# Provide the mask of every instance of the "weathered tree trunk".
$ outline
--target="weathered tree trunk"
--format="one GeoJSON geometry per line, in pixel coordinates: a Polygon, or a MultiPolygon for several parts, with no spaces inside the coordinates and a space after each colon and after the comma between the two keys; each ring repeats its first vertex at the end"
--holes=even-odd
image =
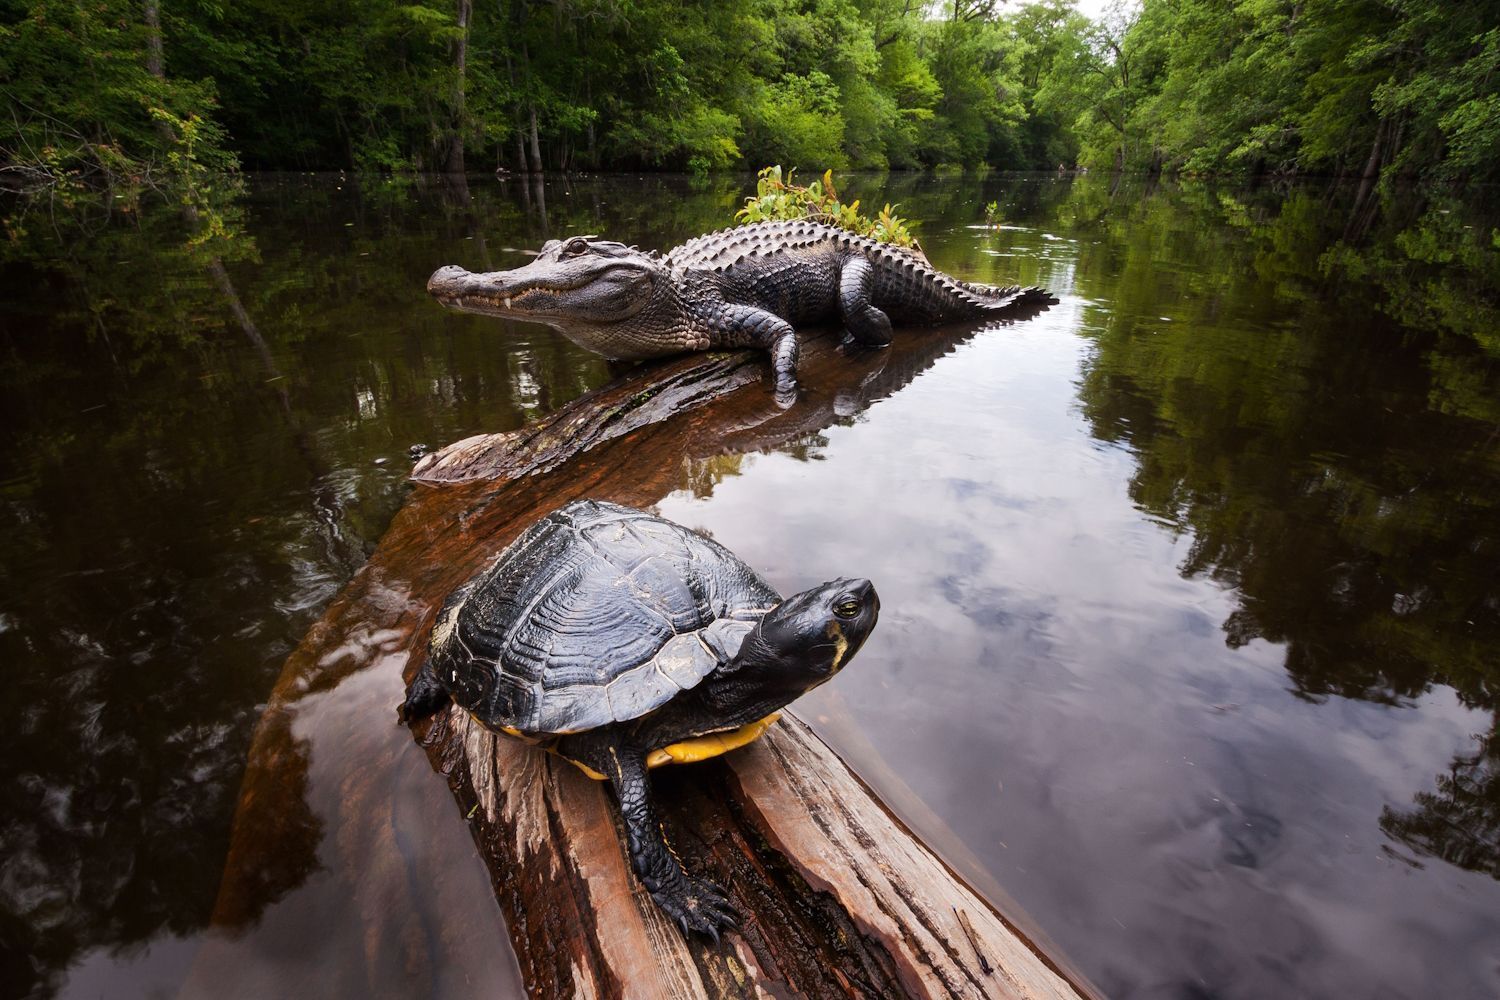
{"type": "Polygon", "coordinates": [[[450,110],[451,119],[450,130],[442,151],[441,162],[443,171],[450,174],[463,174],[465,170],[465,155],[463,134],[467,127],[466,114],[466,63],[470,21],[472,14],[472,0],[456,0],[455,19],[459,33],[454,44],[455,81],[450,110]]]}
{"type": "MultiPolygon", "coordinates": [[[[598,169],[598,155],[596,129],[594,118],[589,118],[586,127],[586,152],[589,169],[598,169]]],[[[593,109],[592,88],[590,79],[586,77],[585,84],[585,101],[588,108],[593,109]]]]}
{"type": "Polygon", "coordinates": [[[1382,118],[1377,127],[1369,156],[1361,174],[1362,179],[1371,180],[1377,177],[1382,160],[1383,143],[1388,129],[1388,120],[1382,118]]]}
{"type": "MultiPolygon", "coordinates": [[[[160,0],[144,0],[143,9],[143,17],[146,28],[146,67],[151,75],[159,80],[165,80],[164,55],[164,45],[160,19],[160,0]]],[[[163,142],[169,146],[175,144],[176,137],[167,121],[157,119],[154,124],[155,129],[163,142]]]]}
{"type": "Polygon", "coordinates": [[[163,43],[159,13],[159,0],[144,0],[143,15],[147,30],[147,43],[146,66],[151,75],[159,79],[165,79],[163,43]]]}
{"type": "MultiPolygon", "coordinates": [[[[617,816],[605,787],[535,748],[488,733],[455,708],[416,728],[416,736],[457,800],[457,808],[429,811],[427,824],[467,824],[507,924],[526,989],[534,997],[923,996],[1076,998],[1085,991],[905,828],[807,726],[788,715],[753,746],[711,762],[655,772],[656,795],[671,839],[690,867],[725,885],[746,921],[719,946],[684,937],[664,918],[627,868],[617,816]]],[[[826,337],[807,342],[800,371],[804,400],[784,411],[771,398],[763,352],[697,355],[642,369],[561,408],[534,428],[462,441],[421,462],[413,477],[425,483],[397,516],[375,553],[289,660],[254,743],[218,910],[221,923],[241,928],[261,923],[266,885],[280,893],[317,865],[347,888],[349,919],[361,921],[366,982],[382,982],[399,943],[401,975],[421,987],[420,969],[475,954],[471,927],[412,932],[412,915],[443,862],[413,848],[414,835],[370,836],[366,814],[384,830],[392,787],[404,732],[392,724],[401,681],[420,667],[432,621],[443,599],[537,517],[580,495],[649,506],[678,485],[684,461],[768,446],[850,415],[898,389],[972,331],[904,332],[889,350],[846,356],[826,337]],[[309,761],[335,770],[336,793],[309,793],[309,761]],[[381,887],[394,876],[411,899],[381,887]]],[[[446,895],[438,912],[474,913],[451,878],[431,891],[446,895]]],[[[337,986],[360,981],[345,968],[337,986]]],[[[303,962],[297,986],[311,985],[303,962]]]]}
{"type": "Polygon", "coordinates": [[[543,172],[543,164],[539,141],[539,134],[537,114],[535,104],[528,104],[530,168],[531,172],[539,174],[543,172]]]}

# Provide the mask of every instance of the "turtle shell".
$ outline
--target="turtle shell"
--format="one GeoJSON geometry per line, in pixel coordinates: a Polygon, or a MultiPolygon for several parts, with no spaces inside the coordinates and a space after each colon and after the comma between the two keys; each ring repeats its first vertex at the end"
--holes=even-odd
{"type": "Polygon", "coordinates": [[[732,658],[755,623],[782,598],[749,567],[719,544],[662,518],[623,505],[580,499],[556,510],[529,528],[443,609],[434,628],[431,653],[436,672],[457,703],[488,728],[538,736],[578,732],[642,717],[698,683],[719,664],[732,658]]]}

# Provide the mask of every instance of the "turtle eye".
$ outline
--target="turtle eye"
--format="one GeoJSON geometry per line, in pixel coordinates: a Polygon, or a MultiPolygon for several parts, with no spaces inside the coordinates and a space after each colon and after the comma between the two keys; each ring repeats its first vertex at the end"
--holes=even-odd
{"type": "Polygon", "coordinates": [[[565,244],[564,253],[574,256],[584,254],[588,249],[588,243],[583,237],[576,237],[571,239],[565,244]]]}
{"type": "Polygon", "coordinates": [[[838,617],[847,619],[852,618],[858,613],[860,606],[860,602],[852,598],[845,598],[838,603],[834,609],[835,613],[838,617]]]}

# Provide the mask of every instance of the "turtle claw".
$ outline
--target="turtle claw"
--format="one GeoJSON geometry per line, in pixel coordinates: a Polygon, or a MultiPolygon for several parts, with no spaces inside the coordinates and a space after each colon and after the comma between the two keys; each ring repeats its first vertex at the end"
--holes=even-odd
{"type": "Polygon", "coordinates": [[[709,881],[688,877],[680,888],[653,893],[653,898],[666,914],[675,920],[686,936],[696,933],[709,937],[717,946],[722,931],[737,928],[739,924],[739,915],[720,887],[709,881]]]}

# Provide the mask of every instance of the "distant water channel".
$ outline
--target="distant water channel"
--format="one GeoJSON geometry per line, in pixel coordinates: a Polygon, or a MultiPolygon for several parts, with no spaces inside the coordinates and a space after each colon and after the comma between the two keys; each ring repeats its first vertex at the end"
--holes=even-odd
{"type": "MultiPolygon", "coordinates": [[[[1048,285],[1062,301],[1037,319],[976,335],[869,410],[767,452],[686,463],[661,513],[714,535],[788,593],[835,575],[870,576],[882,593],[882,623],[852,668],[799,707],[878,789],[917,806],[909,820],[966,869],[994,882],[1110,997],[1500,997],[1500,331],[1494,222],[1473,191],[1372,204],[1342,186],[1232,187],[996,176],[853,178],[865,206],[898,201],[936,265],[970,280],[1048,285]]],[[[530,183],[471,178],[468,189],[326,177],[256,177],[197,211],[8,204],[0,281],[0,662],[10,719],[0,730],[0,995],[173,996],[206,940],[251,735],[285,657],[375,545],[406,493],[410,448],[519,426],[611,379],[610,366],[545,329],[443,313],[422,290],[433,266],[516,267],[547,237],[591,232],[661,249],[728,222],[749,181],[625,177],[530,183]]],[[[351,928],[302,949],[358,948],[351,928]]]]}

